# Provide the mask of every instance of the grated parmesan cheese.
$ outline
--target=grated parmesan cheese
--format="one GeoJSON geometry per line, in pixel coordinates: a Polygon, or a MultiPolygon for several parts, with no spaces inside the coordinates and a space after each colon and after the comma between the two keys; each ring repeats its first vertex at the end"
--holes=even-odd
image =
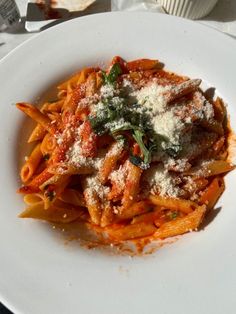
{"type": "MultiPolygon", "coordinates": [[[[175,145],[179,145],[181,142],[181,138],[185,125],[182,121],[180,117],[176,116],[174,112],[174,108],[171,109],[165,112],[155,116],[152,118],[152,122],[154,130],[157,134],[161,135],[166,138],[170,142],[175,145]]],[[[166,144],[164,141],[163,143],[164,147],[166,144]]]]}
{"type": "Polygon", "coordinates": [[[112,146],[111,151],[110,149],[107,155],[110,156],[116,156],[121,153],[124,147],[124,142],[122,141],[119,141],[115,142],[112,146]]]}
{"type": "Polygon", "coordinates": [[[113,85],[111,84],[105,84],[107,85],[102,85],[102,87],[100,89],[101,97],[106,98],[111,98],[115,96],[116,92],[116,91],[113,85]]]}
{"type": "Polygon", "coordinates": [[[111,181],[112,182],[116,182],[122,190],[125,189],[126,174],[126,170],[125,167],[121,166],[116,170],[114,170],[110,173],[109,178],[111,181]]]}
{"type": "Polygon", "coordinates": [[[104,150],[103,152],[102,150],[98,157],[93,158],[91,157],[85,157],[82,155],[81,146],[81,141],[78,137],[74,144],[70,147],[66,154],[66,161],[70,164],[74,165],[78,165],[82,167],[86,167],[93,168],[97,170],[101,167],[104,159],[105,154],[104,150]]]}
{"type": "Polygon", "coordinates": [[[197,113],[200,119],[206,119],[207,121],[211,120],[214,116],[214,110],[212,104],[207,101],[203,94],[197,91],[194,94],[193,100],[196,107],[194,108],[199,109],[196,113],[197,113]]]}
{"type": "MultiPolygon", "coordinates": [[[[157,79],[153,79],[150,83],[138,90],[126,77],[120,85],[120,89],[116,86],[108,84],[101,86],[100,93],[93,96],[83,98],[78,104],[81,108],[86,106],[92,109],[90,113],[96,117],[100,118],[107,117],[103,114],[107,109],[107,104],[115,106],[119,108],[119,105],[127,105],[131,113],[148,116],[146,121],[152,132],[156,133],[158,149],[152,161],[159,161],[158,165],[154,165],[145,171],[142,180],[148,183],[152,193],[168,197],[179,197],[183,190],[179,187],[180,179],[171,170],[182,172],[186,171],[190,165],[187,153],[198,149],[198,145],[194,136],[195,129],[192,127],[195,120],[202,119],[210,120],[214,118],[214,111],[213,106],[209,103],[201,92],[197,91],[193,93],[193,99],[180,98],[168,104],[171,93],[178,93],[179,85],[167,85],[165,86],[158,84],[157,79]],[[170,152],[171,158],[166,151],[175,147],[181,147],[181,158],[173,157],[170,152]]],[[[104,160],[105,154],[105,150],[98,156],[94,158],[83,156],[81,148],[80,127],[73,131],[76,135],[76,139],[74,143],[68,150],[66,154],[66,160],[69,164],[90,167],[96,171],[100,169],[104,160]]],[[[96,172],[96,174],[85,177],[85,191],[90,203],[95,203],[97,197],[105,201],[111,187],[102,185],[96,172]]],[[[109,176],[110,183],[116,182],[121,189],[125,189],[127,170],[124,165],[112,171],[109,176]]],[[[130,123],[126,121],[126,118],[118,115],[112,122],[104,123],[104,127],[113,132],[118,129],[129,127],[130,123]]],[[[124,144],[122,141],[118,141],[107,154],[116,155],[121,153],[124,144]]],[[[63,143],[63,134],[71,131],[69,126],[61,135],[56,135],[57,142],[59,145],[63,143]]],[[[118,213],[118,209],[114,207],[114,213],[118,213]]],[[[140,127],[144,126],[140,123],[140,127]]]]}
{"type": "Polygon", "coordinates": [[[147,181],[151,189],[151,193],[153,194],[157,194],[158,193],[162,196],[174,197],[178,197],[180,195],[181,191],[181,190],[178,186],[178,180],[166,169],[161,164],[157,164],[159,165],[153,166],[147,170],[144,176],[144,181],[147,181]]]}
{"type": "Polygon", "coordinates": [[[134,92],[134,96],[136,96],[138,103],[144,106],[147,110],[151,111],[153,115],[158,115],[156,114],[162,113],[166,110],[167,102],[167,98],[165,95],[170,89],[169,85],[164,87],[160,85],[159,86],[155,80],[151,83],[144,87],[140,90],[136,92],[134,92]]]}
{"type": "Polygon", "coordinates": [[[87,176],[85,180],[85,187],[86,197],[87,197],[90,204],[92,204],[96,202],[96,200],[94,196],[94,194],[99,197],[102,201],[106,199],[106,197],[110,191],[110,187],[102,185],[99,179],[96,175],[92,175],[94,176],[87,176]]]}
{"type": "Polygon", "coordinates": [[[187,158],[182,158],[176,159],[169,157],[165,160],[164,161],[164,167],[168,170],[174,169],[175,171],[182,172],[187,171],[191,166],[191,164],[189,163],[187,158]]]}

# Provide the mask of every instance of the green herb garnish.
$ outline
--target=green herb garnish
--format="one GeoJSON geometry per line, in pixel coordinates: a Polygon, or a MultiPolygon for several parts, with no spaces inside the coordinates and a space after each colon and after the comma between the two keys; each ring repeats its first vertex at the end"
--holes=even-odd
{"type": "Polygon", "coordinates": [[[49,160],[50,156],[50,154],[45,154],[43,157],[44,162],[45,161],[49,160]]]}
{"type": "Polygon", "coordinates": [[[176,211],[172,211],[174,212],[170,212],[168,215],[171,220],[172,220],[176,219],[179,215],[180,214],[176,211]]]}
{"type": "Polygon", "coordinates": [[[176,157],[178,156],[182,149],[183,148],[179,145],[170,144],[166,149],[165,147],[165,152],[170,156],[175,158],[176,157]]]}
{"type": "Polygon", "coordinates": [[[123,73],[119,63],[115,63],[111,68],[108,74],[102,72],[104,84],[113,85],[109,87],[114,88],[114,97],[109,96],[107,97],[102,96],[97,108],[95,108],[95,113],[90,114],[88,118],[95,133],[100,136],[107,133],[114,137],[116,140],[120,139],[125,140],[125,138],[129,139],[132,137],[139,146],[142,154],[142,156],[133,155],[130,151],[130,162],[143,169],[147,169],[151,162],[153,152],[158,150],[160,146],[160,141],[165,141],[162,137],[155,133],[150,123],[150,112],[143,105],[130,101],[130,99],[125,96],[124,90],[117,90],[115,84],[117,81],[119,75],[123,73]]]}
{"type": "Polygon", "coordinates": [[[125,137],[125,132],[129,131],[130,134],[134,139],[139,146],[143,156],[143,160],[141,157],[137,156],[130,155],[130,161],[134,164],[138,166],[143,169],[147,169],[151,161],[151,153],[154,149],[154,145],[155,141],[152,137],[150,131],[151,129],[149,124],[149,120],[147,115],[143,109],[142,105],[134,104],[128,105],[126,100],[119,96],[119,100],[114,102],[113,98],[103,99],[102,101],[102,105],[96,113],[96,115],[90,115],[89,120],[93,129],[96,134],[101,135],[105,133],[108,133],[114,137],[115,139],[120,136],[125,137]]]}
{"type": "Polygon", "coordinates": [[[119,75],[122,74],[122,70],[119,63],[115,63],[111,68],[108,74],[107,75],[104,71],[102,72],[104,83],[107,84],[114,84],[116,82],[119,75]]]}
{"type": "Polygon", "coordinates": [[[138,129],[135,129],[133,133],[133,137],[139,146],[143,155],[144,156],[143,161],[145,165],[149,165],[149,164],[151,161],[151,154],[150,152],[145,145],[143,141],[143,136],[144,138],[145,134],[142,130],[138,129]]]}
{"type": "Polygon", "coordinates": [[[46,193],[45,191],[45,196],[50,200],[48,201],[52,202],[55,196],[55,192],[53,191],[47,191],[46,193]]]}
{"type": "Polygon", "coordinates": [[[144,161],[140,156],[134,155],[131,154],[129,157],[129,161],[136,166],[144,170],[146,170],[149,166],[149,164],[144,162],[144,161]]]}

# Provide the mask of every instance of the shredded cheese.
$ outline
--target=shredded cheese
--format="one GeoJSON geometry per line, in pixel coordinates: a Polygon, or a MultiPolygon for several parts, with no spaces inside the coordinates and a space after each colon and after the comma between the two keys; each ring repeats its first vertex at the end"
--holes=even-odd
{"type": "Polygon", "coordinates": [[[153,194],[157,194],[158,193],[162,196],[177,197],[179,196],[181,191],[179,187],[178,186],[178,181],[169,171],[162,166],[164,165],[158,164],[160,165],[153,166],[147,170],[144,176],[144,181],[148,182],[149,185],[151,189],[151,193],[153,194]]]}

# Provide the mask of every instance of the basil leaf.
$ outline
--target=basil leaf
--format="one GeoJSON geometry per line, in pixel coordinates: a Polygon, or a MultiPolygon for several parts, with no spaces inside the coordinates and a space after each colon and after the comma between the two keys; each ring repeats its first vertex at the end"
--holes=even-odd
{"type": "Polygon", "coordinates": [[[119,75],[122,74],[122,70],[119,63],[114,63],[116,64],[113,64],[108,74],[106,74],[103,70],[102,73],[103,79],[105,84],[112,84],[116,82],[119,75]]]}
{"type": "Polygon", "coordinates": [[[134,130],[133,136],[135,140],[139,146],[143,154],[144,158],[143,162],[148,165],[151,161],[151,156],[150,152],[145,145],[143,141],[143,138],[144,134],[141,130],[135,129],[137,130],[134,130]]]}
{"type": "Polygon", "coordinates": [[[169,215],[168,215],[171,220],[175,220],[179,215],[180,214],[176,211],[172,211],[174,212],[169,213],[169,215]]]}
{"type": "Polygon", "coordinates": [[[144,160],[140,159],[142,158],[136,155],[130,155],[129,159],[131,163],[135,165],[136,166],[140,167],[142,165],[143,161],[144,160]]]}
{"type": "Polygon", "coordinates": [[[169,156],[176,158],[179,154],[181,152],[182,148],[180,145],[176,145],[172,144],[170,145],[168,145],[170,146],[166,148],[165,151],[169,156]]]}
{"type": "Polygon", "coordinates": [[[44,162],[45,161],[49,160],[50,156],[50,154],[46,153],[48,154],[45,154],[43,157],[44,162]]]}

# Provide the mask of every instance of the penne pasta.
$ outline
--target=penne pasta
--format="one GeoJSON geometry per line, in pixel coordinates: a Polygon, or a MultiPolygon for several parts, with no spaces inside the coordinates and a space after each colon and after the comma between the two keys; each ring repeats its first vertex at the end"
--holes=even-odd
{"type": "Polygon", "coordinates": [[[82,215],[83,213],[80,208],[76,208],[70,207],[71,208],[60,207],[56,205],[51,206],[51,207],[46,210],[43,208],[42,203],[37,203],[35,204],[30,206],[25,209],[19,216],[21,218],[32,218],[37,219],[44,220],[55,223],[69,223],[79,219],[82,215]]]}
{"type": "Polygon", "coordinates": [[[47,116],[40,112],[41,111],[32,105],[27,103],[19,103],[15,106],[17,106],[17,108],[24,112],[26,114],[42,126],[50,133],[54,135],[56,131],[55,125],[51,124],[51,121],[47,116]]]}
{"type": "Polygon", "coordinates": [[[120,219],[129,219],[139,215],[150,211],[154,208],[152,204],[147,200],[142,201],[136,202],[130,206],[124,211],[123,210],[119,213],[117,214],[120,219]]]}
{"type": "Polygon", "coordinates": [[[146,71],[144,70],[149,70],[162,67],[158,60],[142,59],[138,59],[140,60],[136,60],[128,62],[127,62],[126,66],[129,72],[130,71],[134,71],[141,70],[146,71]]]}
{"type": "Polygon", "coordinates": [[[205,178],[217,175],[228,172],[234,169],[235,166],[230,163],[230,162],[223,160],[212,160],[214,161],[209,161],[204,164],[204,168],[200,167],[193,168],[189,171],[187,173],[192,176],[197,177],[205,177],[205,178]]]}
{"type": "Polygon", "coordinates": [[[113,209],[109,203],[108,203],[104,204],[104,205],[101,217],[101,221],[100,223],[101,227],[106,227],[106,226],[111,224],[113,222],[114,212],[113,214],[113,209]]]}
{"type": "Polygon", "coordinates": [[[41,152],[43,156],[47,155],[50,156],[55,149],[57,144],[56,142],[56,138],[50,134],[48,132],[44,137],[41,143],[40,148],[41,152]]]}
{"type": "Polygon", "coordinates": [[[127,225],[127,226],[115,229],[110,228],[106,230],[109,236],[117,241],[122,241],[134,239],[148,236],[152,235],[156,232],[156,228],[153,224],[141,223],[139,224],[127,225]]]}
{"type": "Polygon", "coordinates": [[[66,188],[65,188],[63,192],[61,194],[59,198],[62,201],[66,203],[71,204],[75,206],[87,207],[86,206],[85,200],[83,194],[79,191],[74,189],[66,188]]]}
{"type": "Polygon", "coordinates": [[[35,128],[33,130],[30,136],[29,135],[28,143],[31,143],[35,141],[39,141],[43,139],[47,132],[45,128],[40,124],[37,124],[35,128]]]}
{"type": "Polygon", "coordinates": [[[226,116],[226,108],[224,103],[222,99],[218,97],[217,97],[215,101],[213,102],[214,106],[214,113],[215,118],[218,122],[223,123],[224,120],[226,116]]]}
{"type": "Polygon", "coordinates": [[[168,102],[174,101],[176,99],[181,97],[194,91],[198,88],[201,83],[201,80],[199,79],[191,79],[193,80],[188,80],[170,89],[171,90],[167,92],[166,96],[168,100],[168,102]]]}
{"type": "Polygon", "coordinates": [[[78,220],[84,222],[84,227],[94,234],[98,243],[119,245],[126,241],[138,244],[138,250],[151,240],[162,239],[186,233],[199,228],[206,212],[214,208],[225,188],[224,176],[235,168],[230,159],[230,128],[227,122],[227,113],[223,100],[219,97],[215,100],[208,98],[200,87],[201,79],[193,79],[163,70],[163,63],[153,59],[139,59],[126,62],[119,56],[115,56],[104,70],[97,67],[88,67],[81,69],[69,78],[57,86],[57,94],[53,100],[48,100],[38,108],[27,102],[17,103],[16,107],[37,123],[27,141],[34,144],[32,152],[21,169],[20,174],[23,186],[17,191],[23,195],[26,208],[18,217],[39,219],[55,223],[70,223],[78,220]]]}
{"type": "Polygon", "coordinates": [[[24,202],[28,205],[30,206],[44,202],[44,198],[42,194],[40,193],[36,193],[32,194],[28,194],[24,196],[24,202]]]}
{"type": "Polygon", "coordinates": [[[213,209],[215,205],[219,198],[223,192],[225,188],[224,182],[222,178],[214,178],[212,182],[210,184],[203,192],[200,197],[199,202],[201,204],[205,204],[207,208],[207,210],[213,209]]]}
{"type": "Polygon", "coordinates": [[[43,155],[40,148],[40,144],[38,144],[33,150],[25,163],[21,169],[20,175],[21,177],[22,182],[27,182],[31,179],[40,163],[43,157],[43,155]]]}
{"type": "Polygon", "coordinates": [[[86,205],[87,208],[89,212],[91,219],[91,221],[95,224],[99,225],[101,220],[102,213],[102,209],[100,201],[98,196],[95,191],[90,191],[85,189],[84,194],[86,205]]]}
{"type": "Polygon", "coordinates": [[[125,188],[122,200],[122,211],[124,211],[127,209],[136,201],[137,195],[139,191],[139,184],[142,172],[142,170],[138,167],[129,162],[128,167],[128,173],[126,183],[126,188],[125,188]]]}
{"type": "Polygon", "coordinates": [[[121,155],[124,148],[123,149],[123,144],[119,142],[112,144],[109,149],[108,152],[105,157],[102,165],[100,169],[99,168],[99,173],[100,181],[104,184],[106,183],[110,174],[116,167],[118,161],[121,157],[123,155],[121,155]]]}
{"type": "Polygon", "coordinates": [[[180,199],[174,198],[170,198],[162,197],[158,195],[150,195],[149,198],[150,202],[158,206],[168,209],[180,211],[186,214],[190,213],[196,209],[198,205],[196,203],[189,200],[180,199]]]}
{"type": "Polygon", "coordinates": [[[206,207],[204,205],[196,208],[195,210],[184,217],[171,221],[165,223],[154,233],[153,237],[156,239],[163,239],[183,234],[184,233],[193,231],[197,229],[200,225],[204,217],[206,211],[206,207]]]}

